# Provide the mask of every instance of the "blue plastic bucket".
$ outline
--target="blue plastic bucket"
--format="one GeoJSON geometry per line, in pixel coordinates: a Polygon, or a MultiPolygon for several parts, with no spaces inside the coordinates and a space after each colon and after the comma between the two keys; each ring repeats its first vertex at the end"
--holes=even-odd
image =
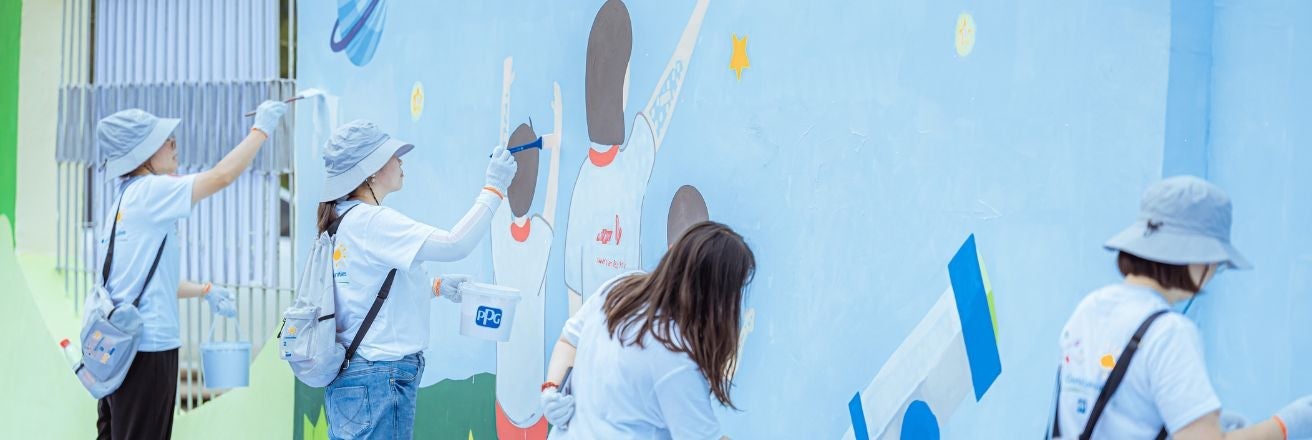
{"type": "MultiPolygon", "coordinates": [[[[210,341],[201,344],[202,365],[205,387],[211,389],[222,389],[249,386],[249,372],[251,360],[251,342],[235,341],[217,342],[213,340],[214,325],[217,319],[211,324],[210,341]]],[[[239,324],[238,327],[238,339],[241,339],[239,324]]]]}

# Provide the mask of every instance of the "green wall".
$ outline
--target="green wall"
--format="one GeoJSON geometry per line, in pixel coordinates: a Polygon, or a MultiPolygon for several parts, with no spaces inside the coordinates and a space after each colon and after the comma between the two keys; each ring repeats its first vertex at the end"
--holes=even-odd
{"type": "MultiPolygon", "coordinates": [[[[0,214],[14,219],[17,179],[17,133],[20,47],[22,8],[21,0],[0,1],[0,214]]],[[[16,222],[10,221],[10,228],[16,222]]]]}

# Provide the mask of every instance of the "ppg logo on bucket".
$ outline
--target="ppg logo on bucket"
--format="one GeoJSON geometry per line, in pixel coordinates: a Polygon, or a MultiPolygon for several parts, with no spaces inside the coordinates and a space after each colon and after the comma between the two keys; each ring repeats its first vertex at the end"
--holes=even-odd
{"type": "Polygon", "coordinates": [[[475,322],[478,326],[495,329],[500,327],[502,315],[502,311],[501,309],[484,306],[479,306],[476,313],[475,322]]]}

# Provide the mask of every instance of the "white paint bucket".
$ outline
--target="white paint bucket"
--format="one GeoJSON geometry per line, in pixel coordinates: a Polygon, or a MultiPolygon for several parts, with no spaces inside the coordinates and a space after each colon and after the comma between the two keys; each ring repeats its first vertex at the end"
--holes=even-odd
{"type": "Polygon", "coordinates": [[[520,299],[520,292],[516,289],[490,284],[468,282],[461,286],[462,296],[460,334],[467,336],[493,341],[506,342],[510,338],[516,306],[520,299]]]}

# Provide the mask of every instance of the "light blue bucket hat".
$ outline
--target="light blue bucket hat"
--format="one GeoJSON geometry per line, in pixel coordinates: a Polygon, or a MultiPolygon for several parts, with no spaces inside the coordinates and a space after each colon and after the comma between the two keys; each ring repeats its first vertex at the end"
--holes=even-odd
{"type": "Polygon", "coordinates": [[[1218,187],[1200,178],[1192,176],[1178,176],[1165,179],[1149,187],[1143,194],[1138,221],[1107,241],[1104,246],[1111,250],[1122,251],[1148,260],[1175,265],[1218,263],[1234,269],[1252,269],[1251,264],[1230,244],[1230,231],[1232,219],[1232,206],[1229,197],[1218,187]]]}
{"type": "Polygon", "coordinates": [[[323,156],[325,164],[326,176],[321,202],[329,202],[344,197],[354,190],[367,178],[382,168],[392,156],[403,156],[414,148],[412,144],[391,137],[382,131],[373,122],[357,119],[336,128],[324,147],[323,156]]]}
{"type": "Polygon", "coordinates": [[[100,120],[97,124],[97,146],[107,178],[115,178],[131,172],[145,162],[162,147],[164,143],[180,123],[180,119],[162,118],[140,109],[127,109],[115,113],[100,120]]]}

